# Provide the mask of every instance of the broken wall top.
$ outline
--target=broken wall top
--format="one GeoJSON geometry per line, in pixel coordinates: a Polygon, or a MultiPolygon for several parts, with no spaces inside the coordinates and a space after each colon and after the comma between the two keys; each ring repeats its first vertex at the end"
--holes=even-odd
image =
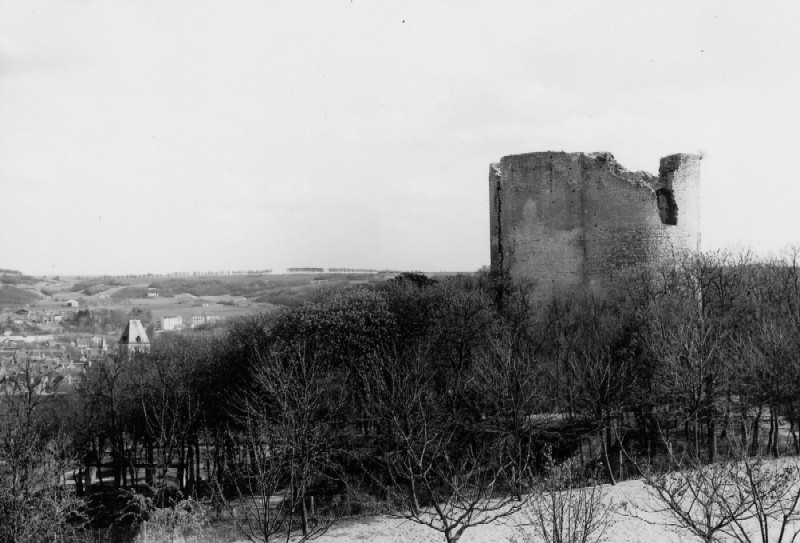
{"type": "Polygon", "coordinates": [[[700,249],[699,155],[676,154],[661,158],[658,176],[645,172],[629,171],[617,162],[611,153],[535,152],[504,157],[490,168],[491,217],[490,222],[492,270],[513,277],[531,279],[551,287],[581,285],[588,286],[608,284],[618,272],[638,269],[658,262],[679,251],[700,249]]]}

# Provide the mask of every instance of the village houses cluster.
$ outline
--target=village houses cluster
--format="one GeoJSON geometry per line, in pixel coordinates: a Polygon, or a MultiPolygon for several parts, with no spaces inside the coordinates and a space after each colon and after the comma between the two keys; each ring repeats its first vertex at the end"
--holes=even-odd
{"type": "MultiPolygon", "coordinates": [[[[68,310],[37,310],[24,308],[0,308],[0,393],[16,394],[31,389],[39,394],[67,393],[73,390],[93,363],[106,357],[119,357],[150,350],[150,339],[141,320],[132,319],[128,321],[121,333],[117,330],[104,333],[80,333],[68,330],[61,324],[75,315],[68,310]]],[[[181,316],[165,316],[154,322],[154,329],[157,333],[179,331],[186,329],[181,316]]],[[[222,319],[219,315],[191,315],[191,328],[217,323],[222,319]]],[[[76,307],[78,303],[64,306],[68,308],[76,307]]]]}

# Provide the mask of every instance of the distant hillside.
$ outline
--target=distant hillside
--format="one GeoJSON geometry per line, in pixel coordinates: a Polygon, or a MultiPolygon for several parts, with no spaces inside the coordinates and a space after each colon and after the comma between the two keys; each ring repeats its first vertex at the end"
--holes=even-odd
{"type": "Polygon", "coordinates": [[[107,281],[103,279],[96,279],[94,280],[87,280],[76,283],[72,288],[71,291],[76,292],[82,292],[87,295],[93,295],[106,290],[115,286],[120,286],[124,284],[114,279],[111,279],[107,281]]]}
{"type": "Polygon", "coordinates": [[[205,296],[219,296],[231,294],[230,285],[216,279],[170,279],[151,283],[150,287],[160,289],[160,296],[174,296],[185,293],[200,297],[205,296]]]}
{"type": "Polygon", "coordinates": [[[197,278],[181,279],[169,279],[150,283],[150,287],[159,289],[161,296],[175,296],[186,293],[197,297],[216,296],[244,296],[260,303],[269,303],[281,305],[293,305],[304,298],[308,291],[315,288],[310,277],[303,276],[277,277],[273,276],[257,278],[235,278],[234,280],[197,278]]]}
{"type": "Polygon", "coordinates": [[[18,288],[11,286],[5,285],[0,288],[0,305],[21,305],[34,302],[40,298],[37,294],[18,288]]]}
{"type": "Polygon", "coordinates": [[[32,285],[38,283],[39,279],[33,277],[20,274],[19,272],[13,273],[4,272],[0,270],[1,275],[0,276],[0,283],[9,285],[20,284],[28,284],[32,285]]]}
{"type": "Polygon", "coordinates": [[[143,287],[126,287],[121,289],[115,293],[111,297],[112,299],[119,300],[135,298],[147,298],[147,289],[143,287]]]}

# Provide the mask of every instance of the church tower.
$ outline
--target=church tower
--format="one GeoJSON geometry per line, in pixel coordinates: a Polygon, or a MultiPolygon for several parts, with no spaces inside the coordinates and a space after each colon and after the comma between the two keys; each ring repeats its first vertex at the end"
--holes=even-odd
{"type": "Polygon", "coordinates": [[[129,320],[122,334],[118,343],[120,356],[123,357],[136,353],[143,352],[149,352],[150,348],[150,342],[143,325],[139,320],[129,320]]]}

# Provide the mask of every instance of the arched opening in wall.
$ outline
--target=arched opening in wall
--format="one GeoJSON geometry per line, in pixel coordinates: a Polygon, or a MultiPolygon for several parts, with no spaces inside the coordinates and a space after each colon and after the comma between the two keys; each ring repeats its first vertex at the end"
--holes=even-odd
{"type": "Polygon", "coordinates": [[[668,225],[677,225],[678,221],[678,207],[672,190],[665,188],[661,188],[656,191],[658,211],[662,223],[668,225]]]}

